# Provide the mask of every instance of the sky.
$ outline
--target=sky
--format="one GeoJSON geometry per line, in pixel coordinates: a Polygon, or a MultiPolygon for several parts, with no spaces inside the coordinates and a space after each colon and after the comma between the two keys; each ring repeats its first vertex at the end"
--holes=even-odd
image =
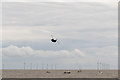
{"type": "Polygon", "coordinates": [[[117,69],[118,55],[118,24],[117,3],[112,4],[108,2],[84,2],[31,2],[3,2],[2,7],[2,21],[3,25],[2,30],[2,52],[4,68],[9,69],[20,69],[24,68],[24,63],[26,63],[26,66],[29,70],[31,62],[33,65],[34,70],[38,64],[40,70],[42,67],[40,66],[44,65],[44,69],[48,63],[50,69],[51,68],[57,66],[57,69],[77,69],[81,68],[86,69],[96,69],[97,63],[98,62],[100,62],[106,64],[110,64],[111,69],[117,69]],[[51,36],[52,35],[59,40],[59,44],[50,42],[51,36]]]}

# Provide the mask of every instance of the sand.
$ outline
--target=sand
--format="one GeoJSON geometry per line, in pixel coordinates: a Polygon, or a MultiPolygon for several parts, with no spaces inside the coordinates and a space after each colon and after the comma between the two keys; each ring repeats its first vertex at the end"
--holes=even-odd
{"type": "Polygon", "coordinates": [[[118,71],[116,70],[101,70],[101,72],[100,72],[97,70],[84,70],[80,71],[76,70],[3,70],[2,73],[2,77],[5,78],[118,78],[118,71]]]}

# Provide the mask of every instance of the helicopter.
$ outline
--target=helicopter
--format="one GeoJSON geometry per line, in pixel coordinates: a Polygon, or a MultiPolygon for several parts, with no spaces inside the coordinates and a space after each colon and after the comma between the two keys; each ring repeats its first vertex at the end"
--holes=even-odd
{"type": "Polygon", "coordinates": [[[57,43],[59,44],[58,40],[53,38],[52,34],[51,37],[51,41],[54,43],[58,42],[57,43]]]}

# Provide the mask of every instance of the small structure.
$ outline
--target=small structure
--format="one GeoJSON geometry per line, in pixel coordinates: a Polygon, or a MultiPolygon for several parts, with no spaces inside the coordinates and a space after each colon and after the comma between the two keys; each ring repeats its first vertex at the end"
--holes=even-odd
{"type": "Polygon", "coordinates": [[[65,71],[64,74],[71,74],[71,72],[69,71],[65,71]]]}
{"type": "Polygon", "coordinates": [[[82,72],[82,70],[78,70],[78,72],[82,72]]]}
{"type": "Polygon", "coordinates": [[[46,73],[50,73],[48,70],[46,73]]]}

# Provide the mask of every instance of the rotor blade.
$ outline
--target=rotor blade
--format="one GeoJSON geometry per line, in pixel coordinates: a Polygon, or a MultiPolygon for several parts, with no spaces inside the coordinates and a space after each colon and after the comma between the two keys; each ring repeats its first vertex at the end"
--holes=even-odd
{"type": "Polygon", "coordinates": [[[52,34],[51,37],[53,38],[52,34]]]}

